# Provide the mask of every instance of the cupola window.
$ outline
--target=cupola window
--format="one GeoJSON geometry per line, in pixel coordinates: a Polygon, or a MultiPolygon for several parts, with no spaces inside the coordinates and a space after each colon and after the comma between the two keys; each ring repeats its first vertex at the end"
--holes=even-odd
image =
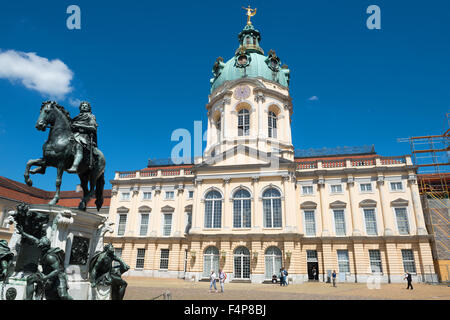
{"type": "Polygon", "coordinates": [[[268,117],[268,137],[271,138],[277,138],[277,118],[276,114],[272,111],[270,111],[268,117]]]}
{"type": "Polygon", "coordinates": [[[250,123],[249,112],[247,109],[241,109],[238,113],[238,136],[248,136],[249,134],[250,123]]]}

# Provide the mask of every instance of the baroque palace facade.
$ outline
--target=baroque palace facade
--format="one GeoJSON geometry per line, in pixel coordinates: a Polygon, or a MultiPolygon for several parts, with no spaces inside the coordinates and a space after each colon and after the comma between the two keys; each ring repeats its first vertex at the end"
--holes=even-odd
{"type": "Polygon", "coordinates": [[[289,89],[289,71],[272,49],[266,57],[260,45],[260,34],[249,21],[239,36],[240,45],[231,59],[225,62],[219,57],[214,65],[209,102],[206,106],[208,114],[207,144],[203,157],[193,164],[177,165],[156,165],[150,162],[144,170],[116,172],[112,187],[109,221],[115,222],[115,232],[106,238],[131,268],[128,274],[157,277],[174,277],[196,280],[208,278],[211,270],[224,269],[230,280],[260,283],[271,280],[283,265],[289,272],[289,281],[296,283],[311,280],[326,281],[332,269],[337,271],[339,281],[364,282],[374,275],[380,276],[382,282],[401,282],[406,271],[411,272],[416,281],[423,281],[425,274],[435,276],[429,235],[426,230],[416,177],[416,170],[409,156],[385,157],[376,154],[372,148],[340,149],[327,154],[294,152],[291,136],[291,117],[293,110],[289,89]],[[313,267],[319,275],[314,280],[313,267]]]}

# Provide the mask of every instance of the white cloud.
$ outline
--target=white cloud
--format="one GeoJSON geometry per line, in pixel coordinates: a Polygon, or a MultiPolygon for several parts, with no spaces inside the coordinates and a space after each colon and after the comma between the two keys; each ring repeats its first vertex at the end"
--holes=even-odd
{"type": "Polygon", "coordinates": [[[0,51],[0,78],[8,79],[13,82],[20,81],[26,88],[38,91],[45,96],[52,98],[64,98],[65,95],[72,91],[70,84],[73,77],[73,73],[60,59],[48,60],[47,58],[41,57],[32,52],[27,53],[13,50],[0,51]]]}
{"type": "Polygon", "coordinates": [[[73,107],[79,107],[79,106],[81,102],[81,100],[76,98],[75,99],[71,98],[69,98],[69,104],[73,107]]]}
{"type": "Polygon", "coordinates": [[[311,96],[311,97],[307,99],[310,101],[316,101],[320,99],[316,96],[311,96]]]}

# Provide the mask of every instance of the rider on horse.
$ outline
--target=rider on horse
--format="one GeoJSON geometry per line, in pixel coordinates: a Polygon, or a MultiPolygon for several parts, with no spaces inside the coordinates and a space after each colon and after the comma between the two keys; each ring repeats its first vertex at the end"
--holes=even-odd
{"type": "Polygon", "coordinates": [[[95,116],[92,114],[91,109],[90,102],[82,101],[79,107],[80,111],[79,115],[72,119],[72,123],[71,126],[74,133],[74,138],[77,143],[75,145],[75,150],[76,152],[73,163],[71,168],[65,170],[70,173],[77,173],[78,167],[83,158],[83,148],[86,148],[90,153],[90,162],[92,166],[92,159],[94,150],[97,146],[97,127],[98,127],[95,116]]]}

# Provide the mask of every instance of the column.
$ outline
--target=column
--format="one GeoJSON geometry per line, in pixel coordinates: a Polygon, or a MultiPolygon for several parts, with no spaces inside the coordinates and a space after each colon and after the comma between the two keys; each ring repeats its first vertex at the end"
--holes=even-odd
{"type": "Polygon", "coordinates": [[[155,207],[150,214],[151,226],[152,229],[149,236],[153,237],[157,236],[158,232],[157,233],[157,228],[161,225],[159,220],[161,217],[160,218],[161,209],[160,211],[161,205],[161,186],[156,186],[155,188],[154,199],[155,207]]]}
{"type": "Polygon", "coordinates": [[[326,192],[325,187],[325,183],[323,179],[324,178],[319,178],[318,187],[319,192],[320,196],[320,208],[321,212],[322,228],[322,237],[326,237],[330,235],[329,221],[328,217],[329,215],[327,214],[328,208],[326,207],[325,192],[326,192]]]}
{"type": "Polygon", "coordinates": [[[335,265],[333,256],[332,247],[330,242],[323,242],[322,245],[323,269],[322,271],[324,276],[323,277],[324,281],[328,280],[327,279],[327,271],[329,270],[333,271],[335,269],[334,267],[335,265]]]}
{"type": "Polygon", "coordinates": [[[383,219],[384,228],[384,236],[389,236],[393,235],[394,226],[392,218],[393,218],[393,214],[391,209],[387,200],[385,199],[384,194],[387,193],[387,188],[384,182],[384,178],[383,176],[379,176],[377,182],[377,187],[379,194],[383,219]]]}
{"type": "Polygon", "coordinates": [[[428,233],[426,229],[425,223],[424,221],[423,212],[420,200],[416,177],[415,175],[410,175],[408,178],[408,183],[411,194],[411,196],[413,207],[415,220],[416,224],[417,232],[416,234],[421,235],[427,235],[428,233]]]}
{"type": "Polygon", "coordinates": [[[180,237],[184,234],[183,225],[184,209],[182,206],[183,202],[184,190],[184,185],[180,184],[176,187],[177,191],[177,201],[176,208],[174,213],[176,217],[173,217],[173,221],[175,222],[173,227],[175,237],[180,237]]]}
{"type": "MultiPolygon", "coordinates": [[[[232,226],[232,222],[228,221],[229,219],[230,214],[229,213],[233,211],[229,209],[230,207],[230,202],[232,201],[229,188],[230,188],[230,184],[231,178],[227,178],[229,177],[223,179],[224,193],[224,198],[222,204],[223,204],[222,213],[222,220],[223,226],[222,224],[222,229],[228,231],[232,226]]],[[[232,213],[231,216],[232,218],[232,213]]]]}
{"type": "Polygon", "coordinates": [[[202,181],[204,180],[196,178],[194,182],[196,186],[195,199],[192,212],[192,226],[190,230],[189,234],[199,233],[202,227],[200,224],[201,220],[200,216],[199,215],[203,214],[202,205],[201,198],[202,200],[203,194],[203,186],[202,181]]]}
{"type": "Polygon", "coordinates": [[[262,219],[259,217],[262,217],[262,211],[261,202],[259,199],[258,192],[258,188],[257,188],[259,180],[259,176],[254,176],[250,179],[252,179],[253,192],[252,199],[252,215],[251,219],[252,225],[252,229],[256,231],[257,232],[261,231],[262,225],[262,219]]]}
{"type": "Polygon", "coordinates": [[[388,280],[390,283],[393,282],[399,282],[402,278],[403,273],[403,269],[401,253],[398,252],[396,245],[396,243],[392,242],[386,242],[386,255],[388,270],[388,280]]]}
{"type": "Polygon", "coordinates": [[[295,199],[295,191],[291,192],[290,188],[294,184],[290,184],[290,180],[291,176],[289,175],[285,175],[282,177],[283,187],[283,211],[284,231],[287,232],[294,232],[293,222],[291,217],[293,214],[293,209],[295,213],[295,209],[290,205],[295,205],[296,201],[288,201],[288,199],[295,199]]]}
{"type": "Polygon", "coordinates": [[[361,236],[362,234],[361,229],[363,225],[360,212],[359,212],[355,194],[355,186],[354,179],[351,175],[350,177],[349,175],[347,184],[349,192],[349,200],[350,204],[349,207],[351,215],[352,224],[353,230],[352,235],[355,236],[361,236]]]}
{"type": "Polygon", "coordinates": [[[363,282],[367,277],[368,269],[369,265],[365,255],[364,252],[364,247],[362,242],[356,242],[353,244],[354,250],[354,262],[353,260],[355,271],[355,282],[363,282]]]}

